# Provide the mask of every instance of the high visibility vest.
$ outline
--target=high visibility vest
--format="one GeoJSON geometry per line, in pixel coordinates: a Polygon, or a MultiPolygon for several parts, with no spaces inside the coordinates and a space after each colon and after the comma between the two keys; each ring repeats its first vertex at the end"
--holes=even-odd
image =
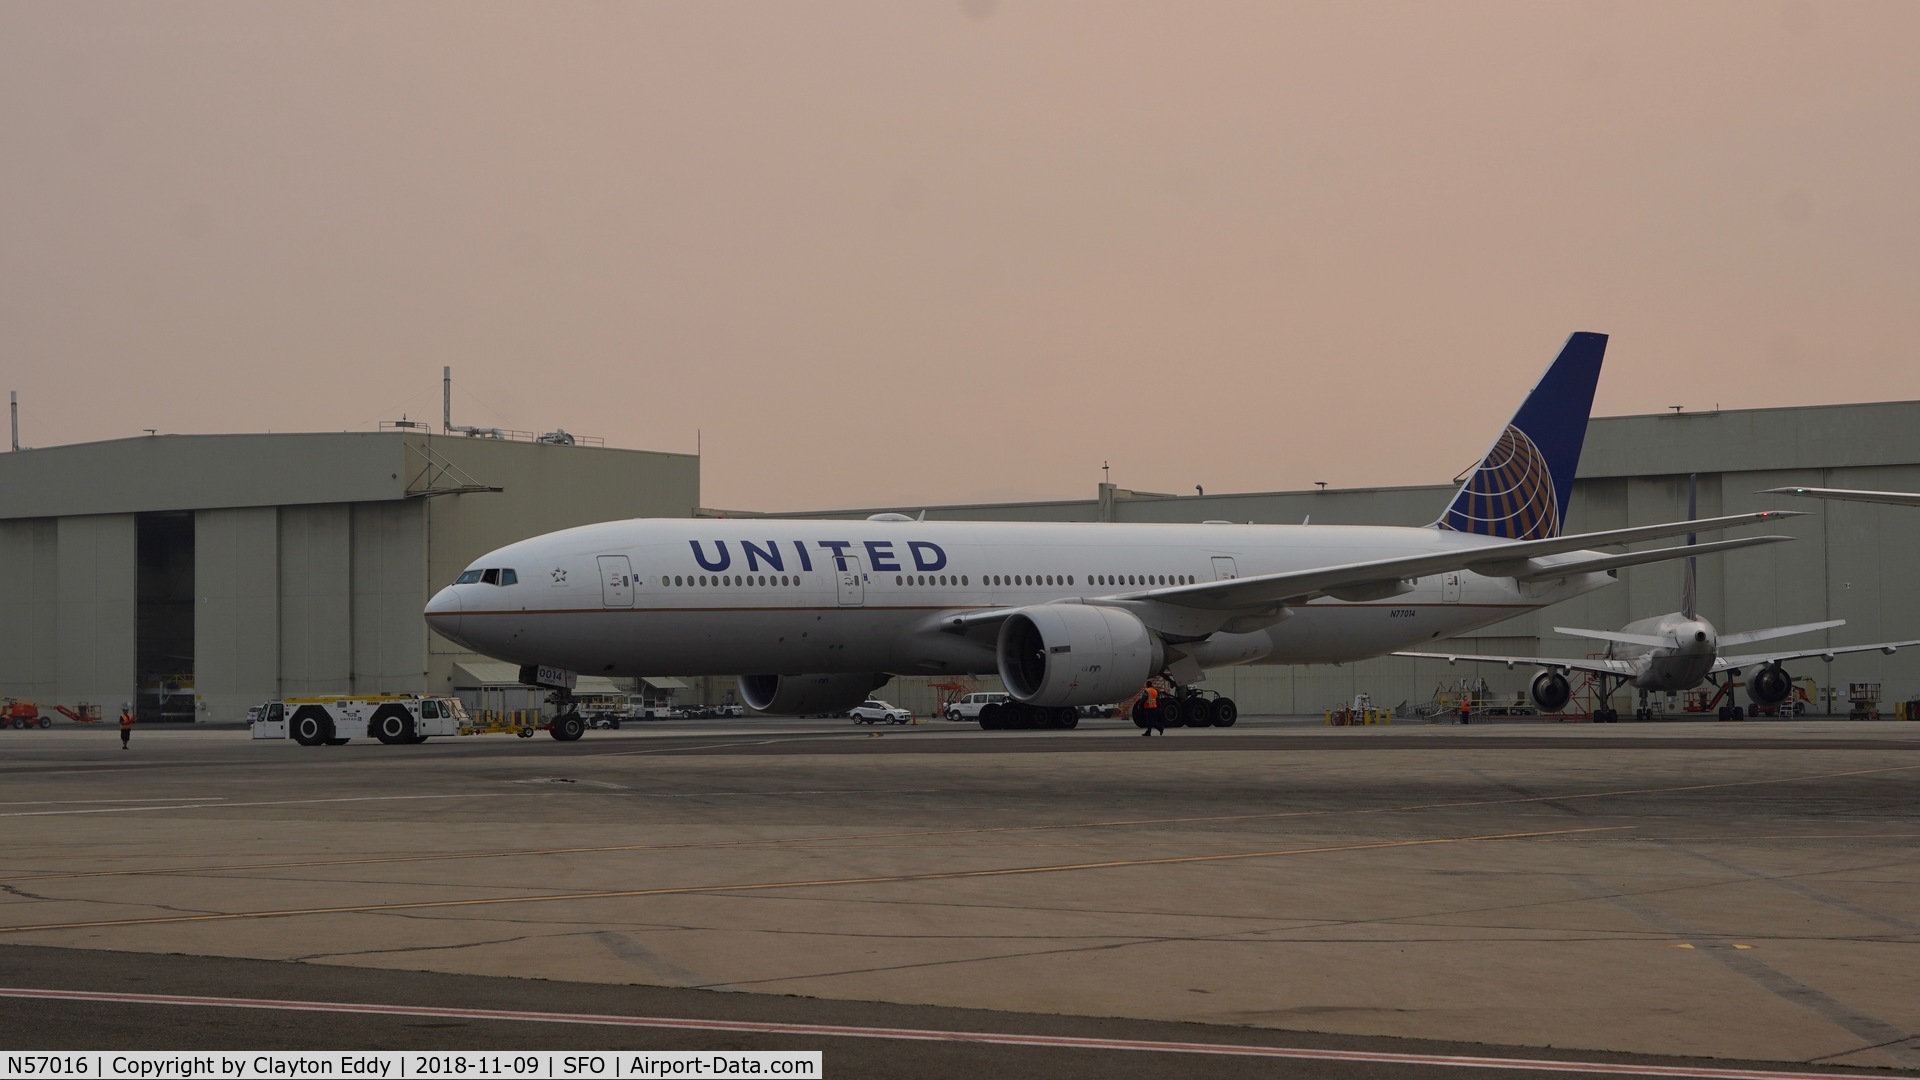
{"type": "Polygon", "coordinates": [[[1148,685],[1144,692],[1144,704],[1146,708],[1151,709],[1157,708],[1158,704],[1157,700],[1158,694],[1157,688],[1148,685]]]}

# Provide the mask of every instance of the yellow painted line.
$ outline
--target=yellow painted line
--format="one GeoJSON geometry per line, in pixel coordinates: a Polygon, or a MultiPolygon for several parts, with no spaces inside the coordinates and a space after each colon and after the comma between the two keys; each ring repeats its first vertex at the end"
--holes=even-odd
{"type": "Polygon", "coordinates": [[[1611,826],[1532,832],[1490,834],[1207,855],[1180,856],[912,874],[590,892],[306,908],[8,926],[0,927],[0,933],[159,925],[338,914],[420,910],[530,903],[541,903],[848,886],[893,884],[1218,862],[1549,837],[1620,830],[1631,826],[1611,826]]]}
{"type": "MultiPolygon", "coordinates": [[[[1409,805],[1368,809],[1287,811],[1247,814],[1130,819],[974,828],[893,831],[691,842],[496,850],[476,852],[326,860],[309,860],[57,873],[0,874],[0,881],[23,882],[58,879],[144,876],[318,867],[651,851],[671,851],[901,839],[907,839],[1215,823],[1343,815],[1352,816],[1609,797],[1813,781],[1920,769],[1919,764],[1714,784],[1409,805]]],[[[1725,839],[1910,839],[1908,834],[1857,837],[1844,834],[1817,834],[1810,836],[1751,837],[1734,835],[1725,839]]],[[[1715,837],[1631,837],[1605,838],[1610,840],[1674,842],[1721,838],[1715,837]]],[[[672,747],[600,756],[631,756],[689,749],[672,747]]],[[[751,743],[700,744],[700,748],[793,741],[786,737],[751,743]]],[[[247,804],[212,804],[194,809],[247,804]]]]}

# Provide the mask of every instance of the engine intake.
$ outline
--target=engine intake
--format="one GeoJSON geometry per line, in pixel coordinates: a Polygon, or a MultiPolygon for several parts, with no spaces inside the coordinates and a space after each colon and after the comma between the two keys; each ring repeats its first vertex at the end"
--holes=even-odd
{"type": "Polygon", "coordinates": [[[1748,698],[1753,705],[1764,707],[1773,707],[1785,702],[1792,691],[1792,679],[1779,664],[1766,664],[1754,670],[1748,678],[1746,686],[1748,698]]]}
{"type": "Polygon", "coordinates": [[[887,673],[855,673],[851,674],[788,675],[752,675],[739,677],[737,683],[741,699],[754,710],[779,715],[798,715],[842,712],[861,704],[874,691],[892,679],[887,673]]]}
{"type": "Polygon", "coordinates": [[[1529,693],[1536,706],[1543,712],[1557,712],[1564,708],[1570,700],[1572,691],[1569,681],[1564,675],[1552,670],[1542,670],[1535,675],[1529,687],[1529,693]]]}
{"type": "Polygon", "coordinates": [[[1135,694],[1164,664],[1164,645],[1135,615],[1121,609],[1077,604],[1045,604],[1016,610],[1002,624],[997,645],[998,669],[1010,695],[1019,702],[1040,706],[1079,706],[1114,702],[1135,694]]]}

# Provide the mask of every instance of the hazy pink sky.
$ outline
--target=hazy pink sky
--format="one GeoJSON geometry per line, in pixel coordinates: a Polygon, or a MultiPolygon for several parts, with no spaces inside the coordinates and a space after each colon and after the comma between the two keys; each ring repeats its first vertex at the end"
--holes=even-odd
{"type": "Polygon", "coordinates": [[[441,365],[454,365],[456,422],[600,435],[609,445],[690,452],[703,431],[705,503],[755,509],[1090,496],[1107,460],[1119,485],[1175,492],[1441,482],[1472,461],[1570,330],[1614,334],[1597,413],[1920,398],[1920,66],[1920,3],[994,3],[10,3],[0,8],[0,390],[20,390],[29,446],[169,431],[356,430],[402,414],[438,420],[441,365]]]}

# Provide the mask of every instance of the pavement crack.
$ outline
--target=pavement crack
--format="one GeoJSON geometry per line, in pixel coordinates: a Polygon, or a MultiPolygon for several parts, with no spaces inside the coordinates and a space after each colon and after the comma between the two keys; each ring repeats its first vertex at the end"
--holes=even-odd
{"type": "Polygon", "coordinates": [[[523,934],[495,939],[472,941],[441,945],[398,946],[390,948],[320,952],[291,956],[286,959],[296,962],[305,962],[349,957],[458,951],[492,945],[506,944],[545,937],[546,935],[523,934]]]}

